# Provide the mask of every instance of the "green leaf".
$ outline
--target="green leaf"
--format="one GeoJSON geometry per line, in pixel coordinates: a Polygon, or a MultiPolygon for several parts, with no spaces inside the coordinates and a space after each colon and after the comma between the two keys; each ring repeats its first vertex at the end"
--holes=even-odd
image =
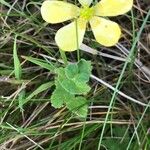
{"type": "Polygon", "coordinates": [[[52,94],[51,99],[51,103],[54,108],[59,108],[63,107],[64,103],[64,101],[62,97],[62,93],[60,93],[64,90],[62,89],[61,89],[58,87],[57,87],[52,94]],[[62,91],[61,92],[61,90],[62,90],[62,91]]]}
{"type": "Polygon", "coordinates": [[[83,59],[81,59],[78,64],[79,71],[82,72],[86,72],[84,73],[88,72],[86,73],[91,73],[92,68],[91,63],[90,61],[87,61],[83,59]]]}
{"type": "Polygon", "coordinates": [[[79,76],[77,76],[76,81],[84,82],[88,82],[91,74],[92,69],[91,62],[89,61],[87,61],[83,59],[81,59],[78,64],[79,76]]]}
{"type": "Polygon", "coordinates": [[[65,73],[67,78],[70,79],[74,80],[76,82],[88,82],[90,77],[92,68],[91,66],[91,62],[87,61],[83,59],[82,59],[78,62],[80,63],[70,64],[65,68],[65,73]]]}
{"type": "Polygon", "coordinates": [[[87,100],[83,97],[75,97],[77,98],[73,98],[75,99],[67,102],[69,103],[66,103],[67,108],[74,113],[80,117],[86,118],[85,117],[87,116],[88,110],[87,100]]]}
{"type": "Polygon", "coordinates": [[[25,95],[26,93],[24,88],[18,95],[19,104],[19,108],[20,108],[22,112],[23,110],[23,104],[25,100],[25,95]]]}
{"type": "Polygon", "coordinates": [[[22,56],[23,58],[35,64],[40,66],[41,67],[51,71],[52,73],[55,69],[55,68],[53,64],[49,64],[49,63],[41,59],[39,59],[31,57],[22,56]]]}
{"type": "Polygon", "coordinates": [[[55,81],[56,88],[51,97],[51,102],[53,107],[58,108],[62,107],[65,103],[68,108],[69,109],[80,116],[85,117],[87,114],[87,105],[82,106],[84,107],[79,107],[82,105],[86,103],[86,99],[82,97],[76,97],[75,99],[75,95],[78,94],[78,95],[85,94],[88,92],[89,92],[90,88],[86,82],[90,80],[89,79],[91,72],[91,63],[87,61],[82,59],[79,63],[71,64],[67,65],[67,67],[65,68],[60,67],[60,68],[55,69],[55,73],[58,75],[55,81]],[[79,109],[76,109],[77,108],[79,109]]]}
{"type": "Polygon", "coordinates": [[[84,83],[88,82],[89,81],[89,77],[91,77],[86,73],[81,73],[77,75],[74,80],[75,82],[79,82],[83,84],[84,83]]]}
{"type": "Polygon", "coordinates": [[[48,82],[46,83],[45,83],[41,85],[34,91],[29,95],[23,103],[24,104],[34,97],[35,96],[40,93],[52,87],[54,84],[53,82],[48,82]]]}
{"type": "Polygon", "coordinates": [[[75,79],[69,79],[66,77],[65,70],[64,68],[58,68],[60,69],[56,69],[56,73],[58,74],[58,78],[57,79],[63,88],[68,92],[72,94],[87,94],[85,93],[89,92],[90,88],[87,84],[82,82],[83,83],[73,80],[75,79]]]}
{"type": "Polygon", "coordinates": [[[127,146],[129,141],[127,141],[119,142],[122,140],[117,139],[113,138],[115,139],[109,139],[105,140],[102,142],[108,150],[120,150],[120,147],[122,150],[126,150],[127,146]]]}
{"type": "Polygon", "coordinates": [[[21,66],[17,53],[17,45],[16,47],[17,36],[15,36],[14,44],[13,49],[13,54],[14,64],[15,78],[18,80],[22,79],[21,78],[22,69],[21,66]]]}
{"type": "MultiPolygon", "coordinates": [[[[102,142],[105,146],[107,149],[112,150],[120,150],[120,148],[121,146],[121,149],[124,149],[122,150],[126,149],[130,139],[129,133],[126,128],[125,126],[120,126],[122,127],[116,126],[114,127],[113,128],[113,136],[114,137],[103,140],[103,142],[102,142]]],[[[109,134],[111,134],[110,132],[109,134]]]]}
{"type": "Polygon", "coordinates": [[[56,88],[51,97],[51,102],[53,107],[57,108],[61,108],[62,107],[64,103],[66,103],[71,100],[74,99],[74,95],[73,95],[69,93],[61,86],[57,80],[56,78],[56,88]]]}
{"type": "Polygon", "coordinates": [[[89,92],[90,88],[87,84],[83,83],[75,82],[71,80],[65,79],[61,81],[59,80],[60,83],[65,90],[72,94],[87,94],[85,93],[89,92]]]}
{"type": "MultiPolygon", "coordinates": [[[[13,52],[14,66],[14,71],[16,80],[19,81],[21,80],[22,70],[21,64],[19,58],[18,59],[17,48],[17,36],[16,34],[14,41],[13,52]]],[[[22,111],[23,109],[23,104],[22,103],[25,97],[25,92],[23,89],[18,95],[19,106],[22,111]]]]}
{"type": "Polygon", "coordinates": [[[56,69],[55,70],[55,71],[58,76],[57,80],[61,80],[59,81],[66,79],[67,78],[65,74],[65,69],[61,67],[56,69]]]}
{"type": "Polygon", "coordinates": [[[67,67],[65,69],[65,75],[66,73],[67,78],[71,79],[75,77],[78,73],[78,68],[77,64],[71,64],[67,65],[67,67]]]}

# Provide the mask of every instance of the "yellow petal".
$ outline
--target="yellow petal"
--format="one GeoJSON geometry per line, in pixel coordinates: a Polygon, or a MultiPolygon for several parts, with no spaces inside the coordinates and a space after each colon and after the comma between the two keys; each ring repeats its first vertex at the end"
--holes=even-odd
{"type": "Polygon", "coordinates": [[[105,18],[98,17],[94,17],[90,20],[90,24],[95,37],[97,41],[98,42],[102,45],[107,46],[111,46],[115,45],[118,41],[121,35],[121,31],[119,25],[116,23],[112,21],[104,19],[105,18]]]}
{"type": "Polygon", "coordinates": [[[86,21],[81,19],[78,19],[78,20],[71,23],[70,24],[63,27],[57,31],[55,38],[55,40],[60,49],[62,49],[64,51],[72,51],[77,50],[82,43],[86,27],[86,21]]]}
{"type": "Polygon", "coordinates": [[[133,0],[101,0],[97,5],[96,3],[95,10],[95,15],[102,16],[114,16],[121,15],[129,11],[129,9],[130,11],[133,5],[133,0]]]}
{"type": "Polygon", "coordinates": [[[93,0],[78,0],[82,6],[90,6],[90,4],[91,4],[93,0]]]}
{"type": "Polygon", "coordinates": [[[44,1],[41,7],[41,14],[44,20],[49,23],[59,23],[64,21],[69,20],[78,16],[79,10],[80,9],[76,6],[72,4],[65,2],[61,1],[47,0],[45,1],[44,1]]]}

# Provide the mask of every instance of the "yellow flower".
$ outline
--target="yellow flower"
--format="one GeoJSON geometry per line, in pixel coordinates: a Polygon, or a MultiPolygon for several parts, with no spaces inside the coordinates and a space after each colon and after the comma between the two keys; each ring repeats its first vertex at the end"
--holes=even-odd
{"type": "Polygon", "coordinates": [[[99,2],[94,6],[90,7],[91,4],[93,0],[79,0],[79,1],[82,6],[81,8],[77,7],[77,6],[67,2],[54,0],[48,0],[44,1],[41,8],[41,12],[43,19],[47,22],[52,24],[57,23],[63,22],[68,20],[72,20],[73,21],[69,24],[59,29],[56,34],[55,39],[56,42],[60,49],[64,50],[65,51],[73,51],[77,49],[82,43],[84,36],[86,28],[87,23],[89,22],[94,35],[97,42],[98,42],[102,45],[107,46],[111,46],[115,45],[118,41],[121,35],[121,31],[119,25],[116,23],[105,18],[103,17],[108,17],[115,16],[123,14],[127,12],[131,9],[133,4],[133,0],[102,0],[99,2]]]}

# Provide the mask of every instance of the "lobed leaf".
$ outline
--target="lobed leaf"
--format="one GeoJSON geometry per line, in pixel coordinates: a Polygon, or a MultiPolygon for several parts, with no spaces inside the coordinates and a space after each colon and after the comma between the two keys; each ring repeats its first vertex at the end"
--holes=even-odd
{"type": "Polygon", "coordinates": [[[66,103],[67,108],[74,113],[81,117],[85,118],[87,115],[88,109],[87,100],[83,97],[77,97],[72,101],[68,101],[70,102],[66,103]]]}

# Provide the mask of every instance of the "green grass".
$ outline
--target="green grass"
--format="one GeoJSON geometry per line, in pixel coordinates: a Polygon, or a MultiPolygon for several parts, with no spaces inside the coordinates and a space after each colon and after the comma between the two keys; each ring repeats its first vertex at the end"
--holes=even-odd
{"type": "Polygon", "coordinates": [[[103,150],[107,149],[112,150],[150,150],[150,121],[149,116],[150,110],[149,106],[150,94],[150,71],[149,67],[150,53],[150,42],[148,38],[150,33],[149,19],[150,15],[149,6],[144,2],[138,1],[135,5],[132,11],[127,14],[112,19],[121,25],[123,34],[121,39],[117,46],[109,48],[104,47],[95,42],[94,38],[90,31],[87,31],[84,40],[81,50],[77,52],[66,53],[66,56],[59,50],[54,40],[55,33],[58,29],[66,24],[52,25],[45,23],[42,19],[40,13],[40,8],[42,1],[36,1],[0,0],[0,84],[0,149],[11,149],[20,150],[24,149],[33,150],[39,149],[50,150],[103,150]],[[93,68],[92,75],[89,84],[91,88],[90,92],[84,96],[87,100],[89,106],[87,119],[80,118],[73,114],[65,107],[57,109],[51,106],[51,95],[55,88],[54,84],[55,74],[54,69],[64,66],[62,59],[67,63],[66,59],[70,62],[76,62],[82,58],[91,60],[93,68]]]}

